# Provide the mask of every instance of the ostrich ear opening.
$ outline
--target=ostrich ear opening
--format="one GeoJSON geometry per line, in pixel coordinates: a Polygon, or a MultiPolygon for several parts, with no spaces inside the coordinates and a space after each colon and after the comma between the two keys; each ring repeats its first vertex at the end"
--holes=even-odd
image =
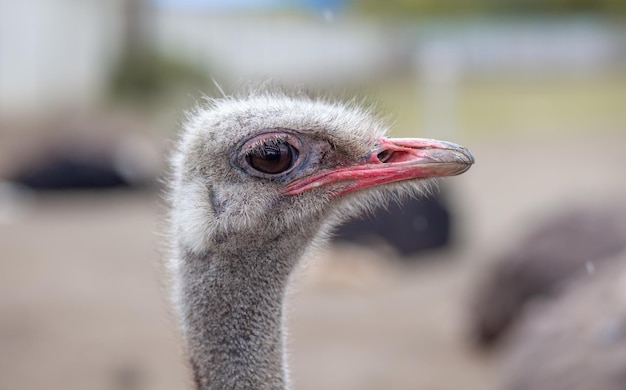
{"type": "Polygon", "coordinates": [[[459,175],[468,170],[475,161],[473,155],[465,148],[459,145],[443,141],[429,139],[413,138],[394,139],[390,138],[381,138],[376,148],[370,152],[362,162],[356,164],[323,171],[316,174],[296,180],[288,184],[283,190],[283,195],[297,195],[321,187],[333,185],[340,186],[336,196],[362,189],[407,180],[459,175]]]}

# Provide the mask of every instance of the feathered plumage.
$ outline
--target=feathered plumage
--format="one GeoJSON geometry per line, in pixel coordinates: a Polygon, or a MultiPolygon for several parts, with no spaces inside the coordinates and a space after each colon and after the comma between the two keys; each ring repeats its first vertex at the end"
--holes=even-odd
{"type": "Polygon", "coordinates": [[[198,389],[280,389],[288,386],[282,325],[284,293],[294,268],[305,251],[322,241],[331,226],[352,215],[384,201],[392,194],[419,194],[430,177],[455,175],[466,171],[474,161],[471,154],[460,146],[436,140],[384,138],[387,127],[368,110],[356,105],[309,97],[304,94],[291,95],[281,92],[252,92],[241,96],[210,99],[189,114],[171,161],[172,169],[170,188],[172,253],[170,259],[173,299],[185,338],[198,389]]]}

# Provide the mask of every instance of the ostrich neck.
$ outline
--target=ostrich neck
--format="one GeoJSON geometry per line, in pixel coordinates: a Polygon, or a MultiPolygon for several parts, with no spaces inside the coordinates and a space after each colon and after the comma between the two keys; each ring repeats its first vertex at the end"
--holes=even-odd
{"type": "Polygon", "coordinates": [[[231,389],[285,389],[287,385],[284,351],[283,318],[283,303],[290,275],[306,245],[301,238],[297,241],[292,234],[256,244],[248,238],[238,245],[236,239],[224,245],[218,245],[201,255],[189,253],[184,254],[181,268],[182,318],[195,382],[198,390],[231,389]]]}

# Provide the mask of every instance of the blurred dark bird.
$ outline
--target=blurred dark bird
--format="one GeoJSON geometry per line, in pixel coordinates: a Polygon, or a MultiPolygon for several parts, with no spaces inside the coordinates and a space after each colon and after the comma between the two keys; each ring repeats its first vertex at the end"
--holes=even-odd
{"type": "Polygon", "coordinates": [[[576,284],[571,282],[577,278],[588,276],[607,262],[613,261],[616,254],[626,249],[626,210],[614,205],[607,205],[603,207],[580,207],[549,218],[514,248],[497,259],[488,273],[485,281],[480,286],[472,308],[472,335],[480,345],[491,346],[499,341],[524,314],[525,309],[528,305],[557,295],[576,284]]]}
{"type": "Polygon", "coordinates": [[[501,389],[506,390],[620,390],[626,389],[626,251],[623,251],[597,267],[595,273],[572,281],[573,285],[562,295],[541,305],[536,305],[522,318],[501,350],[498,360],[505,363],[500,371],[503,375],[501,389]]]}
{"type": "Polygon", "coordinates": [[[393,196],[423,193],[428,178],[462,174],[474,163],[472,155],[461,146],[436,140],[385,138],[386,127],[364,109],[299,95],[291,96],[280,93],[253,93],[248,96],[214,100],[190,114],[172,160],[173,169],[170,190],[172,296],[184,335],[197,389],[282,389],[288,387],[283,310],[285,291],[300,258],[313,247],[320,245],[332,226],[393,196]]]}
{"type": "Polygon", "coordinates": [[[392,246],[405,259],[421,251],[443,247],[449,244],[451,237],[451,216],[440,187],[425,196],[420,198],[409,198],[390,201],[387,206],[380,208],[369,214],[341,225],[333,236],[334,241],[363,244],[368,245],[382,243],[392,246]]]}
{"type": "Polygon", "coordinates": [[[13,158],[13,166],[6,178],[9,182],[35,190],[86,190],[125,187],[140,187],[153,183],[158,175],[161,165],[157,149],[149,140],[131,132],[125,125],[114,120],[98,118],[81,118],[83,119],[65,120],[49,126],[43,133],[54,138],[33,140],[28,150],[13,158]]]}

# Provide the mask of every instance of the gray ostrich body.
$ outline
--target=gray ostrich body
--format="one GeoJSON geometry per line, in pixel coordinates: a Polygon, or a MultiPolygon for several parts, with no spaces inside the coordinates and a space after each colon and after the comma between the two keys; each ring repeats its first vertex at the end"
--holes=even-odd
{"type": "Polygon", "coordinates": [[[486,273],[486,278],[477,292],[473,308],[472,329],[473,336],[481,346],[490,347],[497,344],[524,314],[525,308],[537,302],[552,298],[577,285],[576,279],[589,277],[587,267],[599,267],[616,259],[616,254],[626,250],[626,211],[617,205],[610,204],[601,207],[588,205],[580,206],[550,216],[530,231],[529,235],[517,245],[499,257],[486,273]]]}
{"type": "Polygon", "coordinates": [[[503,345],[497,357],[503,364],[500,368],[503,390],[623,390],[626,386],[626,252],[622,252],[600,266],[594,275],[570,281],[573,285],[562,295],[534,307],[522,318],[503,345]]]}
{"type": "Polygon", "coordinates": [[[432,140],[384,138],[385,127],[365,110],[299,96],[267,93],[215,100],[190,115],[172,160],[172,179],[170,184],[172,253],[171,265],[173,297],[198,389],[282,389],[288,387],[283,330],[283,300],[290,277],[300,258],[315,243],[321,241],[330,227],[347,217],[384,200],[385,195],[400,193],[420,193],[425,178],[461,174],[474,162],[470,153],[457,145],[432,140]]]}
{"type": "Polygon", "coordinates": [[[606,203],[602,205],[581,205],[549,216],[530,231],[529,235],[491,267],[475,301],[473,333],[482,346],[494,347],[502,382],[499,388],[509,390],[621,390],[626,388],[626,217],[622,204],[606,203]]]}

